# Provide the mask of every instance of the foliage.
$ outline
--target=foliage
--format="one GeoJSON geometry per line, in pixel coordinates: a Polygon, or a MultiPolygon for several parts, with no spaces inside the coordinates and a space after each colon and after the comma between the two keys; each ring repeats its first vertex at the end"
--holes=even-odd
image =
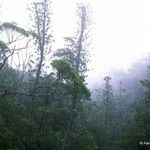
{"type": "MultiPolygon", "coordinates": [[[[32,4],[31,12],[33,16],[33,31],[29,31],[18,26],[14,23],[5,22],[0,24],[0,32],[6,34],[11,33],[12,40],[8,35],[9,42],[6,42],[2,37],[0,41],[0,150],[127,150],[136,150],[149,149],[149,143],[145,144],[143,142],[149,142],[150,132],[150,127],[149,123],[150,117],[150,112],[149,108],[150,100],[150,79],[145,77],[143,68],[147,65],[141,67],[142,71],[139,79],[138,70],[135,66],[129,75],[136,74],[133,78],[125,78],[126,74],[117,80],[108,76],[104,77],[104,86],[94,91],[93,95],[87,87],[84,74],[87,70],[88,55],[87,47],[88,33],[90,21],[87,7],[79,4],[77,12],[78,16],[77,31],[74,36],[66,37],[65,40],[67,42],[66,47],[58,50],[53,54],[61,59],[52,61],[46,59],[51,49],[52,37],[50,12],[49,7],[51,3],[47,0],[43,0],[32,4]],[[27,65],[22,64],[18,61],[16,67],[12,67],[10,60],[15,55],[27,48],[22,47],[18,49],[16,42],[21,37],[30,39],[27,43],[24,41],[27,47],[29,41],[32,40],[35,42],[31,50],[34,53],[29,58],[27,65]],[[54,68],[50,72],[49,74],[47,68],[54,68]],[[48,63],[48,67],[44,69],[45,63],[48,63]],[[146,79],[141,81],[141,85],[138,84],[140,79],[146,79]],[[15,39],[12,37],[17,35],[20,35],[15,39]],[[27,73],[25,67],[29,69],[27,73]],[[23,70],[18,69],[22,66],[23,70]],[[91,98],[92,94],[93,100],[91,98]]],[[[20,41],[18,45],[23,44],[20,41]]]]}

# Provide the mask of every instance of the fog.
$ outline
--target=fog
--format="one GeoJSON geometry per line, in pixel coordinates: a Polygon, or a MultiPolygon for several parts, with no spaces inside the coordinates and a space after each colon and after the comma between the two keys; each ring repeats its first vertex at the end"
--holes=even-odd
{"type": "MultiPolygon", "coordinates": [[[[86,4],[90,4],[92,12],[91,15],[92,20],[91,29],[90,36],[91,34],[90,40],[91,46],[90,44],[89,51],[91,56],[90,61],[88,65],[89,70],[87,80],[89,87],[93,87],[95,83],[101,78],[106,75],[113,70],[126,70],[130,68],[134,62],[146,56],[150,51],[150,18],[150,1],[148,0],[113,0],[115,1],[109,0],[91,0],[62,0],[64,1],[55,0],[52,4],[52,21],[53,25],[52,28],[54,36],[55,42],[53,49],[54,51],[58,48],[63,47],[64,43],[63,37],[69,36],[73,36],[75,31],[74,26],[75,19],[76,3],[82,2],[86,4]]],[[[13,21],[17,22],[19,26],[25,27],[29,27],[29,23],[30,19],[29,17],[29,13],[27,9],[27,5],[32,1],[28,0],[2,0],[1,21],[13,21]]]]}
{"type": "Polygon", "coordinates": [[[87,150],[130,150],[149,149],[150,129],[149,123],[150,117],[150,16],[150,0],[144,0],[52,0],[52,4],[49,0],[0,0],[0,95],[0,150],[87,150]]]}

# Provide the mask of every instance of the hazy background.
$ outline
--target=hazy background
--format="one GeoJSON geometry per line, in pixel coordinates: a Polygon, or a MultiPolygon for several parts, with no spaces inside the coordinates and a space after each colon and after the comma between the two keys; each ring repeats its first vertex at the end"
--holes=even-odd
{"type": "MultiPolygon", "coordinates": [[[[72,36],[74,31],[74,25],[76,5],[77,2],[89,3],[93,11],[92,15],[93,21],[92,29],[91,31],[92,35],[91,48],[90,46],[91,61],[89,65],[90,70],[88,73],[87,81],[90,87],[91,87],[102,77],[112,70],[125,70],[131,67],[132,64],[139,59],[147,55],[150,51],[150,0],[88,0],[53,0],[52,10],[53,12],[52,20],[53,22],[53,29],[55,41],[55,49],[58,48],[63,47],[63,36],[72,36]]],[[[20,26],[24,27],[28,27],[29,19],[29,13],[26,9],[28,4],[32,2],[31,0],[0,0],[3,1],[2,6],[0,13],[1,13],[0,21],[13,21],[17,22],[20,26]]]]}

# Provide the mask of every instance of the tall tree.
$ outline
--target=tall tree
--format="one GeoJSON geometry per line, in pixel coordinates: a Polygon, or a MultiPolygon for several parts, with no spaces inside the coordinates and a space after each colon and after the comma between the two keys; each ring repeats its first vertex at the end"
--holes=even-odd
{"type": "MultiPolygon", "coordinates": [[[[80,74],[84,74],[87,70],[88,55],[88,51],[87,47],[88,43],[87,42],[88,38],[89,24],[90,24],[88,10],[89,12],[88,7],[81,4],[78,6],[77,12],[78,20],[77,26],[78,25],[76,33],[74,37],[66,37],[65,39],[66,43],[66,47],[61,49],[58,49],[57,52],[54,53],[54,56],[67,61],[71,66],[75,70],[80,74]]],[[[78,82],[78,84],[77,85],[76,79],[74,86],[75,87],[69,88],[73,90],[71,95],[72,99],[72,104],[71,113],[69,118],[67,122],[67,125],[65,131],[64,141],[62,144],[62,150],[66,149],[66,145],[69,139],[68,138],[68,134],[70,130],[71,132],[75,121],[75,111],[76,113],[79,108],[79,105],[77,101],[80,101],[79,94],[81,97],[83,92],[84,94],[84,91],[82,91],[81,95],[78,93],[76,88],[81,88],[78,82]]]]}
{"type": "MultiPolygon", "coordinates": [[[[51,2],[48,1],[50,0],[42,0],[39,2],[35,2],[31,4],[32,8],[30,9],[32,13],[33,31],[37,34],[38,38],[35,41],[36,48],[35,52],[37,55],[35,62],[34,60],[35,56],[34,54],[34,58],[31,59],[30,64],[31,67],[34,67],[35,76],[35,80],[34,80],[32,93],[36,93],[37,87],[38,86],[41,75],[43,72],[46,61],[45,62],[46,58],[50,52],[51,48],[52,37],[51,28],[51,21],[50,17],[51,13],[50,10],[50,6],[51,2]]],[[[31,116],[34,116],[35,108],[35,97],[32,97],[32,101],[31,116]]]]}
{"type": "Polygon", "coordinates": [[[119,89],[118,93],[119,91],[118,96],[118,136],[120,137],[122,133],[123,129],[123,120],[124,110],[123,103],[124,105],[123,98],[123,85],[121,81],[119,83],[119,89]]]}
{"type": "Polygon", "coordinates": [[[60,61],[55,61],[52,63],[53,69],[54,67],[57,71],[57,82],[59,82],[59,86],[63,87],[63,88],[67,93],[69,97],[68,97],[70,101],[70,107],[68,108],[70,112],[69,115],[68,119],[66,123],[66,126],[64,130],[64,136],[61,148],[61,150],[65,150],[66,148],[66,146],[69,142],[69,132],[71,132],[74,122],[75,119],[77,115],[77,106],[80,106],[84,101],[89,99],[90,97],[90,93],[88,89],[86,87],[84,82],[84,78],[78,74],[78,73],[75,69],[71,68],[69,64],[66,62],[62,60],[58,60],[60,61]]]}
{"type": "Polygon", "coordinates": [[[87,70],[87,64],[89,60],[88,56],[88,47],[89,43],[88,42],[89,38],[88,36],[90,28],[89,27],[90,23],[89,14],[89,7],[82,4],[79,4],[77,8],[77,17],[78,15],[77,29],[76,33],[74,37],[65,37],[66,45],[66,47],[61,49],[58,49],[58,51],[54,53],[54,56],[56,56],[63,59],[67,60],[71,65],[73,68],[77,70],[77,72],[81,73],[85,73],[87,70]]]}
{"type": "MultiPolygon", "coordinates": [[[[32,9],[29,9],[32,11],[33,17],[33,29],[36,34],[37,34],[38,38],[35,42],[35,43],[37,47],[36,54],[37,52],[38,56],[36,60],[36,69],[35,67],[36,73],[35,83],[34,86],[33,91],[35,91],[38,83],[39,81],[40,76],[43,70],[42,71],[44,64],[45,66],[45,61],[46,55],[50,53],[51,47],[52,37],[51,28],[51,24],[50,15],[51,15],[50,8],[50,4],[52,3],[48,1],[50,0],[41,0],[40,2],[36,2],[32,3],[32,9]]],[[[32,60],[31,62],[33,62],[32,60]]]]}
{"type": "Polygon", "coordinates": [[[113,135],[112,132],[113,126],[112,122],[113,116],[113,91],[112,86],[110,82],[111,82],[111,77],[107,76],[104,79],[105,83],[103,93],[104,110],[104,132],[105,144],[104,149],[108,150],[109,149],[110,149],[112,142],[113,135]]]}

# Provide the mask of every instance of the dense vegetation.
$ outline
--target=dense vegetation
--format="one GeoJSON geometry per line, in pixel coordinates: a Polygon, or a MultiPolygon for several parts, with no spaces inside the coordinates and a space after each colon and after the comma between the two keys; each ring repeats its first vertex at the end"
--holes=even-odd
{"type": "Polygon", "coordinates": [[[140,63],[136,63],[128,73],[120,72],[116,72],[112,73],[112,77],[106,75],[100,86],[91,91],[87,87],[85,80],[86,76],[88,57],[88,43],[90,20],[88,7],[81,4],[77,7],[78,20],[76,25],[77,31],[74,36],[65,38],[66,43],[65,47],[52,52],[53,38],[51,23],[51,16],[50,9],[51,3],[47,0],[43,0],[40,2],[32,3],[30,9],[32,18],[31,22],[33,25],[30,30],[23,29],[16,24],[6,22],[0,24],[0,113],[0,150],[138,150],[143,149],[148,150],[150,147],[150,112],[149,108],[150,102],[150,78],[149,57],[143,59],[140,63]]]}

